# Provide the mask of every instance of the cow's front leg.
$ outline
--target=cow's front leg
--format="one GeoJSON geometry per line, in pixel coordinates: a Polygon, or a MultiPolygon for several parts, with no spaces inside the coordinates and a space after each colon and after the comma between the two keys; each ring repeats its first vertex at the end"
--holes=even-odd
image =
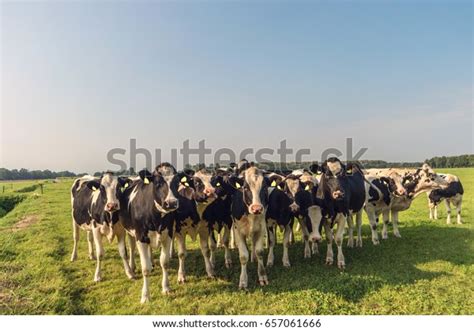
{"type": "Polygon", "coordinates": [[[236,249],[237,247],[235,237],[235,230],[233,226],[231,226],[230,231],[230,243],[229,245],[230,249],[236,249]]]}
{"type": "Polygon", "coordinates": [[[393,232],[395,237],[400,238],[401,238],[401,236],[399,232],[398,225],[398,216],[399,212],[398,211],[394,211],[392,210],[391,214],[393,226],[393,232]]]}
{"type": "Polygon", "coordinates": [[[348,233],[348,240],[347,245],[348,247],[353,248],[354,246],[354,234],[353,236],[354,229],[353,216],[351,212],[347,217],[348,233]]]}
{"type": "Polygon", "coordinates": [[[149,244],[137,241],[137,245],[139,253],[142,273],[143,279],[143,284],[141,296],[141,303],[143,304],[149,302],[150,298],[149,289],[149,278],[152,269],[150,256],[149,255],[149,250],[148,248],[149,244]]]}
{"type": "Polygon", "coordinates": [[[222,242],[224,247],[225,267],[229,269],[232,265],[232,261],[230,249],[229,245],[230,241],[230,230],[228,226],[224,225],[223,229],[222,242]]]}
{"type": "Polygon", "coordinates": [[[169,236],[168,230],[164,230],[160,235],[161,248],[160,261],[160,265],[162,269],[162,294],[169,294],[171,290],[169,286],[169,279],[168,272],[170,257],[170,251],[172,238],[169,236]]]}
{"type": "Polygon", "coordinates": [[[305,223],[303,223],[307,220],[302,220],[300,219],[298,223],[301,230],[304,243],[304,258],[311,258],[312,250],[309,239],[309,232],[307,227],[305,223]]]}
{"type": "Polygon", "coordinates": [[[288,252],[291,239],[291,232],[292,232],[289,224],[287,225],[286,225],[284,229],[283,244],[283,255],[282,260],[284,268],[285,267],[290,267],[289,255],[288,252]]]}
{"type": "Polygon", "coordinates": [[[434,219],[437,220],[438,218],[438,205],[435,205],[434,208],[434,219]]]}
{"type": "Polygon", "coordinates": [[[73,233],[73,242],[74,240],[73,246],[73,250],[71,256],[71,262],[75,261],[77,258],[77,249],[80,236],[80,228],[73,219],[72,221],[73,233]]]}
{"type": "Polygon", "coordinates": [[[326,222],[325,220],[324,226],[326,235],[327,243],[327,247],[326,264],[328,265],[332,265],[333,263],[333,245],[332,247],[333,239],[333,235],[331,227],[329,223],[329,220],[327,220],[326,222]]]}
{"type": "Polygon", "coordinates": [[[338,216],[337,223],[337,230],[335,238],[336,243],[338,251],[338,257],[337,255],[338,264],[338,268],[343,269],[345,268],[345,261],[342,248],[343,244],[343,238],[346,219],[346,218],[348,218],[341,214],[342,215],[338,216]]]}
{"type": "Polygon", "coordinates": [[[457,213],[457,224],[463,224],[462,221],[461,216],[462,204],[462,200],[460,200],[456,203],[458,204],[455,204],[457,213]]]}
{"type": "Polygon", "coordinates": [[[239,289],[247,289],[248,285],[247,265],[249,258],[249,254],[247,246],[245,237],[238,228],[234,227],[234,232],[233,230],[236,245],[237,245],[239,252],[239,258],[241,266],[241,271],[239,283],[239,289]]]}
{"type": "Polygon", "coordinates": [[[273,266],[274,262],[274,249],[276,238],[275,234],[276,228],[274,225],[269,225],[267,226],[268,240],[268,250],[267,263],[267,267],[269,267],[273,266]]]}
{"type": "Polygon", "coordinates": [[[95,254],[94,253],[94,242],[92,230],[88,230],[87,233],[88,250],[89,254],[89,259],[91,260],[95,260],[96,258],[95,254]]]}
{"type": "Polygon", "coordinates": [[[122,260],[124,267],[125,272],[128,278],[130,279],[134,279],[135,277],[134,271],[131,268],[128,261],[127,262],[127,257],[125,241],[126,233],[122,230],[118,231],[116,231],[118,246],[119,254],[122,260]]]}
{"type": "MultiPolygon", "coordinates": [[[[258,265],[258,272],[259,284],[262,286],[268,285],[268,278],[265,267],[264,262],[263,254],[264,250],[264,242],[265,238],[264,234],[265,230],[265,221],[263,217],[260,221],[260,225],[256,231],[252,233],[252,237],[253,247],[255,248],[255,252],[258,265]]],[[[289,267],[289,260],[288,265],[289,267]]]]}
{"type": "Polygon", "coordinates": [[[175,238],[176,238],[178,254],[179,265],[178,272],[178,283],[182,285],[185,281],[185,264],[186,252],[185,239],[185,235],[181,233],[176,233],[175,238]]]}
{"type": "Polygon", "coordinates": [[[210,246],[210,262],[213,268],[215,268],[215,253],[217,248],[217,244],[215,236],[215,232],[214,230],[210,230],[209,240],[210,246]]]}
{"type": "MultiPolygon", "coordinates": [[[[386,240],[387,238],[388,240],[388,226],[390,222],[390,214],[389,210],[384,210],[382,213],[383,222],[382,239],[386,240]]],[[[393,221],[393,216],[392,218],[393,221]]],[[[392,214],[393,215],[393,211],[392,214]]]]}
{"type": "Polygon", "coordinates": [[[94,226],[92,232],[95,245],[96,253],[96,260],[97,260],[95,273],[94,278],[94,282],[98,282],[102,280],[101,275],[101,263],[104,256],[104,251],[102,241],[102,235],[100,231],[100,227],[96,226],[94,226]]]}
{"type": "Polygon", "coordinates": [[[201,227],[199,230],[199,234],[200,246],[201,252],[204,259],[205,266],[208,277],[213,278],[215,277],[214,269],[210,261],[209,237],[209,233],[207,227],[201,227]]]}
{"type": "Polygon", "coordinates": [[[357,212],[356,216],[357,234],[356,247],[362,247],[362,233],[361,235],[362,227],[362,210],[358,211],[360,212],[357,212]]]}
{"type": "Polygon", "coordinates": [[[129,264],[132,271],[135,271],[136,267],[135,259],[136,243],[136,239],[131,235],[127,233],[127,235],[130,247],[129,250],[129,264]]]}

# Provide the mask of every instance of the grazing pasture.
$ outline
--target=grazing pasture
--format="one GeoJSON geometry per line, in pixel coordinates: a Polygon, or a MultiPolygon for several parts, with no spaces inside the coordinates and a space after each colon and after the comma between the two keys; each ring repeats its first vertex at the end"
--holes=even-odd
{"type": "MultiPolygon", "coordinates": [[[[38,181],[28,181],[0,183],[0,203],[2,196],[18,196],[19,201],[15,208],[0,218],[0,314],[474,314],[474,168],[436,170],[459,175],[465,190],[462,214],[464,225],[447,225],[444,203],[439,208],[439,220],[430,222],[426,194],[419,196],[409,210],[400,214],[400,232],[403,238],[395,238],[389,231],[389,240],[382,240],[380,247],[372,245],[368,221],[364,213],[363,248],[346,248],[346,236],[343,242],[347,268],[342,272],[335,266],[325,266],[326,240],[319,246],[320,254],[303,260],[303,246],[298,233],[296,241],[290,248],[291,269],[282,267],[282,234],[278,231],[278,243],[275,250],[275,264],[268,272],[270,285],[264,288],[257,286],[256,262],[249,265],[249,291],[238,291],[240,268],[237,249],[232,252],[233,267],[229,270],[224,267],[223,249],[218,250],[216,268],[217,280],[207,279],[198,243],[188,239],[187,282],[183,285],[177,285],[177,257],[172,258],[170,272],[170,280],[173,291],[168,297],[161,294],[161,269],[158,265],[150,278],[151,303],[140,305],[141,277],[138,268],[136,281],[127,280],[115,243],[105,243],[106,255],[103,266],[103,282],[93,283],[95,261],[88,260],[86,234],[82,230],[78,253],[78,261],[69,262],[73,243],[72,236],[70,196],[71,179],[44,182],[44,194],[40,194],[38,181]]],[[[159,253],[155,251],[155,261],[159,253]]]]}

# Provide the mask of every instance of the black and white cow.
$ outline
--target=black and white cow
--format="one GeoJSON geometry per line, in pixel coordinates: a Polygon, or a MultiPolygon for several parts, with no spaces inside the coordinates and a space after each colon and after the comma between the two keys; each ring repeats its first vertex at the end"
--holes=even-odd
{"type": "Polygon", "coordinates": [[[451,208],[450,204],[452,203],[456,209],[457,213],[457,223],[462,224],[461,214],[462,202],[464,191],[462,184],[458,177],[454,175],[448,174],[437,174],[447,182],[447,187],[445,188],[434,189],[434,190],[427,192],[430,212],[430,219],[438,219],[437,207],[439,203],[443,200],[445,201],[447,212],[447,224],[451,224],[451,208]]]}
{"type": "Polygon", "coordinates": [[[127,232],[135,238],[139,253],[143,278],[143,285],[141,297],[141,302],[144,303],[150,300],[149,287],[149,278],[152,268],[151,247],[155,248],[161,245],[160,263],[162,270],[162,291],[165,295],[170,292],[168,273],[170,248],[173,234],[174,212],[179,207],[178,190],[184,173],[177,173],[173,166],[168,163],[162,163],[151,173],[146,170],[139,171],[139,179],[134,181],[124,192],[122,202],[127,208],[121,208],[120,219],[127,232]]]}
{"type": "Polygon", "coordinates": [[[268,285],[268,279],[264,263],[263,253],[264,249],[264,241],[266,229],[265,213],[268,203],[268,179],[264,176],[263,171],[245,160],[242,160],[237,167],[237,175],[229,178],[229,182],[236,190],[232,197],[232,204],[231,208],[234,232],[236,244],[238,248],[241,266],[241,271],[239,284],[239,288],[246,289],[248,285],[247,265],[249,258],[249,251],[247,245],[246,238],[250,237],[252,244],[252,254],[255,254],[258,265],[258,281],[261,286],[268,285]]]}
{"type": "Polygon", "coordinates": [[[322,219],[328,241],[328,247],[326,261],[327,264],[333,264],[333,259],[332,240],[333,242],[332,229],[333,225],[337,223],[337,231],[335,235],[335,239],[338,250],[338,268],[345,268],[345,261],[342,249],[343,237],[346,221],[353,214],[361,213],[365,200],[365,189],[363,173],[360,167],[355,163],[350,163],[346,166],[337,158],[333,157],[328,159],[322,164],[321,169],[322,173],[317,191],[317,197],[320,201],[323,218],[322,219]]]}
{"type": "Polygon", "coordinates": [[[126,179],[115,176],[112,172],[107,172],[102,177],[98,178],[90,176],[85,176],[74,181],[71,190],[72,218],[73,234],[74,243],[71,261],[77,260],[77,249],[80,233],[80,228],[86,230],[89,250],[89,258],[97,260],[96,270],[94,276],[94,281],[98,282],[102,279],[101,272],[101,264],[104,254],[102,240],[105,235],[111,243],[115,235],[117,238],[119,252],[123,262],[126,275],[131,279],[134,279],[134,274],[126,259],[125,234],[122,224],[118,223],[119,217],[118,213],[121,208],[122,189],[130,182],[126,179]],[[94,253],[94,241],[96,254],[94,253]]]}
{"type": "Polygon", "coordinates": [[[276,231],[277,225],[284,232],[283,243],[283,266],[289,267],[290,265],[288,250],[293,223],[295,218],[299,221],[303,235],[304,245],[304,258],[310,258],[312,253],[317,253],[317,245],[316,241],[312,241],[310,245],[309,237],[312,232],[312,217],[322,217],[319,208],[319,216],[313,216],[313,212],[317,212],[314,205],[312,197],[312,193],[317,190],[317,182],[307,170],[296,171],[286,176],[283,176],[277,173],[270,173],[268,176],[270,182],[268,207],[266,213],[269,249],[267,261],[267,267],[272,266],[274,262],[274,248],[276,241],[276,231]]]}

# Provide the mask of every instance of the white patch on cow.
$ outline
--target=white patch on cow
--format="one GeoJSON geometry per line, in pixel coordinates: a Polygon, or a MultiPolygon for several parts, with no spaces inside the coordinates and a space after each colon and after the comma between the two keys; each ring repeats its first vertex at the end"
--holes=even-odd
{"type": "Polygon", "coordinates": [[[300,183],[299,179],[292,179],[288,178],[286,181],[287,186],[292,197],[294,198],[296,195],[299,189],[300,185],[300,183]]]}
{"type": "Polygon", "coordinates": [[[165,197],[165,201],[174,200],[177,198],[174,195],[174,194],[171,189],[171,183],[175,175],[173,173],[172,175],[168,175],[164,176],[163,177],[168,186],[168,193],[166,199],[165,197]]]}
{"type": "Polygon", "coordinates": [[[117,177],[109,173],[107,173],[102,177],[101,181],[101,185],[104,187],[106,195],[106,205],[110,203],[117,205],[116,210],[120,209],[120,203],[116,195],[118,183],[118,181],[117,177]]]}
{"type": "Polygon", "coordinates": [[[248,183],[250,191],[252,192],[252,205],[260,205],[264,206],[260,199],[260,192],[262,188],[263,180],[264,179],[262,174],[260,170],[255,167],[250,167],[250,168],[246,170],[244,174],[245,180],[248,183]]]}
{"type": "Polygon", "coordinates": [[[134,199],[135,199],[138,192],[138,186],[135,186],[131,194],[130,195],[128,203],[128,209],[130,209],[130,206],[134,199]]]}

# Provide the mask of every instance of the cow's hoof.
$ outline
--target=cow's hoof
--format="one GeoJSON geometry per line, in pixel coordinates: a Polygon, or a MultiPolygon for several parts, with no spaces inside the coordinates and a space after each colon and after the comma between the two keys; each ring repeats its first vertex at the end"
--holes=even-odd
{"type": "Polygon", "coordinates": [[[345,262],[343,261],[339,261],[338,264],[338,268],[342,270],[346,269],[345,268],[345,262]]]}
{"type": "Polygon", "coordinates": [[[94,282],[98,282],[102,281],[102,280],[101,276],[95,276],[94,278],[94,282]]]}
{"type": "Polygon", "coordinates": [[[327,258],[326,261],[326,265],[332,265],[333,263],[333,259],[331,258],[327,258]]]}
{"type": "Polygon", "coordinates": [[[377,245],[381,244],[380,243],[378,239],[374,240],[373,238],[372,242],[373,240],[373,245],[377,246],[377,245]]]}
{"type": "Polygon", "coordinates": [[[284,267],[287,268],[291,267],[291,265],[289,261],[284,261],[283,264],[284,267]]]}
{"type": "Polygon", "coordinates": [[[246,291],[247,291],[247,287],[248,287],[246,283],[240,283],[239,286],[239,290],[246,291]]]}
{"type": "Polygon", "coordinates": [[[357,240],[355,246],[358,247],[362,247],[362,240],[357,240]]]}
{"type": "Polygon", "coordinates": [[[162,290],[162,294],[165,295],[170,295],[172,292],[170,288],[165,288],[163,289],[162,290]]]}
{"type": "Polygon", "coordinates": [[[135,280],[136,279],[136,275],[133,273],[127,273],[127,278],[131,280],[135,280]]]}
{"type": "Polygon", "coordinates": [[[401,233],[396,232],[398,233],[394,233],[394,236],[398,238],[399,238],[403,237],[399,234],[401,233]]]}
{"type": "Polygon", "coordinates": [[[259,282],[260,286],[265,286],[269,284],[269,282],[267,276],[262,276],[259,278],[259,282]]]}
{"type": "Polygon", "coordinates": [[[89,255],[89,260],[96,260],[96,259],[95,255],[89,255]]]}
{"type": "Polygon", "coordinates": [[[185,276],[183,275],[179,276],[178,277],[178,284],[184,284],[186,280],[185,276]]]}
{"type": "Polygon", "coordinates": [[[140,303],[143,304],[149,303],[150,301],[150,299],[148,295],[144,296],[142,296],[141,299],[140,303]]]}
{"type": "Polygon", "coordinates": [[[232,261],[228,260],[229,261],[225,261],[225,266],[227,269],[231,269],[232,265],[232,261]]]}
{"type": "Polygon", "coordinates": [[[388,238],[388,236],[389,235],[386,234],[382,235],[382,239],[385,240],[389,239],[388,238]]]}
{"type": "Polygon", "coordinates": [[[272,262],[274,261],[269,262],[271,261],[268,261],[266,266],[268,267],[272,267],[274,263],[272,262]]]}
{"type": "Polygon", "coordinates": [[[77,254],[73,254],[71,257],[70,261],[73,262],[77,260],[77,254]]]}
{"type": "Polygon", "coordinates": [[[463,223],[460,221],[457,222],[458,225],[462,225],[463,223]]]}

